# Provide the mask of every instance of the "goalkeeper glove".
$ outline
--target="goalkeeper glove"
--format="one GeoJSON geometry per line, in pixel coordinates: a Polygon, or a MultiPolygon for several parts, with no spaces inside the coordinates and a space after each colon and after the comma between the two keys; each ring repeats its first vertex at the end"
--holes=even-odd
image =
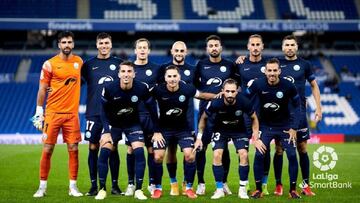
{"type": "Polygon", "coordinates": [[[33,116],[31,120],[33,123],[34,127],[35,127],[39,130],[41,131],[43,127],[44,116],[43,115],[44,111],[42,106],[37,106],[36,108],[36,112],[34,116],[33,116]]]}

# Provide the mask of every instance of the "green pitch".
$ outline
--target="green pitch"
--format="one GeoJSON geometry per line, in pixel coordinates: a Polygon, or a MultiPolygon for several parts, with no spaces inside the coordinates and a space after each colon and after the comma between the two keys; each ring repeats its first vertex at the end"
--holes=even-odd
{"type": "MultiPolygon", "coordinates": [[[[68,164],[67,162],[68,158],[65,145],[57,145],[52,158],[50,175],[48,182],[47,197],[40,199],[36,199],[31,196],[37,189],[39,183],[38,176],[39,163],[42,145],[0,145],[0,202],[95,202],[94,197],[84,197],[76,198],[68,196],[68,164]]],[[[312,154],[322,145],[309,145],[309,153],[311,165],[310,179],[317,186],[313,190],[317,195],[313,197],[307,197],[303,196],[298,202],[357,202],[360,198],[360,144],[356,143],[347,144],[325,145],[325,146],[334,148],[337,155],[338,159],[334,168],[326,172],[322,172],[314,166],[312,154]],[[335,186],[339,188],[329,188],[335,186]]],[[[215,187],[211,164],[212,157],[211,150],[208,150],[205,176],[207,191],[207,195],[194,200],[190,200],[183,196],[175,197],[169,196],[169,179],[165,164],[164,166],[163,189],[164,196],[159,200],[147,200],[147,202],[183,202],[187,201],[196,202],[214,201],[210,199],[215,187]]],[[[233,146],[230,146],[232,159],[230,172],[228,182],[233,194],[215,202],[245,202],[245,200],[240,200],[237,195],[239,181],[238,172],[238,160],[234,151],[233,146]]],[[[84,193],[88,190],[90,185],[87,164],[87,145],[80,145],[80,164],[78,182],[79,189],[84,193]]],[[[284,155],[283,181],[284,185],[284,195],[281,197],[277,197],[271,194],[267,196],[260,200],[247,200],[253,202],[259,201],[264,202],[288,202],[288,184],[287,159],[284,155]]],[[[125,146],[120,146],[120,157],[121,161],[119,183],[121,189],[125,190],[127,183],[126,163],[125,155],[126,151],[125,146]]],[[[108,190],[108,197],[103,201],[110,202],[141,202],[130,197],[116,196],[110,195],[108,190]]],[[[251,145],[250,154],[251,165],[249,178],[251,189],[254,189],[253,167],[254,149],[251,145]]],[[[268,188],[270,193],[274,191],[273,167],[271,165],[268,188]]],[[[178,180],[181,181],[183,177],[182,166],[182,156],[179,152],[178,175],[178,180]]],[[[332,160],[330,153],[320,157],[322,164],[328,164],[332,160]]],[[[146,195],[150,196],[146,190],[146,186],[148,182],[146,173],[144,184],[144,190],[146,195]]],[[[301,180],[301,173],[299,167],[298,184],[301,180]]],[[[274,146],[272,146],[272,153],[274,150],[274,146]]],[[[107,188],[111,188],[110,183],[107,188]]]]}

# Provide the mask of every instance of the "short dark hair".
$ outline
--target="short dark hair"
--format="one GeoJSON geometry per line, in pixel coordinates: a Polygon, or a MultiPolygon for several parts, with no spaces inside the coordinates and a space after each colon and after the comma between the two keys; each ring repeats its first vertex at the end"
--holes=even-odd
{"type": "Polygon", "coordinates": [[[262,42],[263,40],[263,39],[261,35],[259,34],[253,34],[249,36],[248,40],[249,42],[251,38],[257,38],[261,39],[262,42]]]}
{"type": "Polygon", "coordinates": [[[278,64],[278,65],[280,69],[280,61],[276,58],[272,58],[270,59],[266,62],[266,66],[268,64],[278,64]]]}
{"type": "Polygon", "coordinates": [[[57,37],[58,43],[62,40],[61,39],[69,37],[72,37],[73,41],[74,39],[74,34],[70,31],[63,31],[59,33],[57,37]]]}
{"type": "Polygon", "coordinates": [[[222,88],[224,88],[226,84],[231,84],[229,85],[234,84],[235,84],[238,89],[238,84],[236,80],[231,78],[229,78],[227,79],[223,82],[222,88]]]}
{"type": "Polygon", "coordinates": [[[139,43],[144,41],[147,42],[149,50],[151,46],[151,45],[150,41],[148,39],[144,38],[139,38],[139,39],[135,41],[134,46],[135,50],[136,49],[136,45],[139,43]]]}
{"type": "Polygon", "coordinates": [[[133,66],[135,66],[133,62],[129,61],[122,61],[124,62],[120,63],[119,67],[121,67],[123,65],[129,66],[133,68],[135,67],[133,66]]]}
{"type": "Polygon", "coordinates": [[[297,42],[297,38],[293,35],[288,35],[284,37],[282,41],[282,42],[286,40],[295,40],[296,44],[297,42]]]}
{"type": "Polygon", "coordinates": [[[165,73],[169,70],[176,70],[179,74],[180,72],[180,71],[178,67],[174,65],[170,65],[165,68],[165,73]]]}
{"type": "Polygon", "coordinates": [[[221,38],[219,36],[215,35],[211,35],[206,38],[206,43],[207,43],[211,40],[216,40],[220,42],[221,45],[222,43],[221,38]]]}
{"type": "Polygon", "coordinates": [[[111,35],[105,32],[102,32],[98,34],[96,38],[96,40],[98,40],[108,38],[111,40],[112,40],[112,39],[111,35]]]}

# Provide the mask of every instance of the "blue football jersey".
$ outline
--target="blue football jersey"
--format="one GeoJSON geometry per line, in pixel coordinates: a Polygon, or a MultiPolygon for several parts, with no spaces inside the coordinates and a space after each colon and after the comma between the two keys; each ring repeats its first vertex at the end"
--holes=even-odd
{"type": "Polygon", "coordinates": [[[298,120],[295,116],[299,116],[300,110],[300,99],[295,86],[292,83],[285,79],[281,78],[280,79],[279,83],[275,85],[271,85],[267,82],[267,78],[263,78],[257,80],[246,90],[247,94],[258,97],[260,104],[258,113],[260,126],[264,125],[270,127],[281,127],[297,129],[298,125],[298,120]],[[289,104],[292,104],[293,108],[289,108],[289,104]]]}
{"type": "Polygon", "coordinates": [[[237,64],[236,71],[237,79],[243,91],[245,91],[247,87],[251,85],[254,80],[265,77],[265,70],[266,60],[267,62],[268,58],[261,57],[263,58],[260,61],[256,62],[251,62],[248,57],[244,60],[244,64],[237,64]]]}
{"type": "Polygon", "coordinates": [[[136,79],[146,84],[148,87],[150,89],[156,85],[159,79],[160,75],[160,67],[159,65],[154,63],[148,62],[147,64],[143,65],[135,65],[135,75],[136,79]]]}
{"type": "Polygon", "coordinates": [[[187,116],[189,105],[189,100],[191,102],[197,91],[193,85],[186,84],[180,81],[178,90],[174,92],[170,92],[167,88],[165,83],[160,84],[154,87],[152,92],[158,103],[160,110],[159,126],[163,129],[168,130],[192,130],[192,126],[190,126],[187,120],[187,116]]]}
{"type": "Polygon", "coordinates": [[[150,93],[146,85],[139,81],[134,80],[132,89],[126,90],[122,90],[119,85],[120,79],[105,85],[104,89],[102,93],[102,115],[101,115],[104,126],[105,133],[108,125],[115,127],[122,128],[130,127],[136,124],[140,124],[139,113],[139,103],[143,102],[147,104],[152,102],[152,98],[150,93]]]}
{"type": "Polygon", "coordinates": [[[205,111],[208,116],[212,118],[210,122],[213,122],[213,126],[214,131],[224,132],[245,133],[247,132],[246,127],[244,121],[244,114],[247,114],[250,118],[254,111],[253,107],[249,99],[243,95],[239,94],[236,97],[236,102],[232,105],[226,105],[223,97],[212,101],[205,111]]]}
{"type": "MultiPolygon", "coordinates": [[[[184,65],[176,65],[179,68],[180,72],[181,80],[188,84],[194,84],[195,76],[195,66],[193,66],[185,62],[184,65]]],[[[174,65],[172,62],[173,61],[171,61],[167,63],[162,65],[161,67],[161,71],[160,80],[161,82],[165,82],[164,77],[166,67],[167,67],[170,65],[174,65]]]]}
{"type": "Polygon", "coordinates": [[[123,61],[121,59],[113,56],[109,58],[105,59],[100,59],[96,57],[91,58],[85,62],[81,70],[82,79],[87,85],[87,89],[86,112],[86,118],[96,116],[100,116],[101,96],[101,92],[104,86],[107,82],[111,82],[118,79],[119,64],[123,61]]]}
{"type": "Polygon", "coordinates": [[[310,62],[307,61],[301,58],[297,58],[296,60],[286,60],[284,57],[280,58],[281,76],[282,77],[292,82],[296,87],[299,95],[301,99],[301,103],[304,108],[306,105],[305,89],[305,85],[306,81],[311,82],[315,79],[315,76],[312,71],[310,62]]]}
{"type": "Polygon", "coordinates": [[[200,91],[203,92],[207,92],[216,94],[220,92],[222,87],[223,82],[227,79],[236,76],[234,75],[235,71],[235,65],[233,62],[226,59],[222,59],[219,63],[214,63],[209,60],[209,58],[206,59],[202,60],[201,60],[197,63],[196,68],[196,75],[195,79],[196,83],[195,83],[200,91]]]}

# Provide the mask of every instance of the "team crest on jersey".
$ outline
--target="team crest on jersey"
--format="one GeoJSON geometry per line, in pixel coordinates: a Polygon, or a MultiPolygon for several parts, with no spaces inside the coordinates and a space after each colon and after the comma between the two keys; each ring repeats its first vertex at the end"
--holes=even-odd
{"type": "Polygon", "coordinates": [[[184,75],[189,76],[191,75],[189,74],[191,74],[189,70],[185,70],[184,73],[184,75]]]}
{"type": "Polygon", "coordinates": [[[238,116],[242,115],[242,111],[241,110],[237,110],[236,112],[235,110],[235,115],[238,116]]]}
{"type": "Polygon", "coordinates": [[[110,70],[114,71],[115,69],[116,71],[116,65],[112,64],[109,66],[110,70]]]}
{"type": "Polygon", "coordinates": [[[293,69],[296,71],[299,71],[300,70],[300,66],[298,65],[294,65],[293,69]]]}
{"type": "Polygon", "coordinates": [[[180,95],[182,96],[179,96],[179,100],[180,102],[184,102],[186,98],[184,95],[180,95]]]}
{"type": "Polygon", "coordinates": [[[220,69],[221,72],[226,72],[227,68],[225,66],[221,66],[220,69]]]}
{"type": "Polygon", "coordinates": [[[261,70],[262,73],[265,73],[265,66],[262,66],[260,70],[261,70]]]}
{"type": "Polygon", "coordinates": [[[86,138],[90,138],[91,136],[91,132],[90,131],[86,131],[85,136],[86,138]]]}
{"type": "Polygon", "coordinates": [[[276,97],[280,99],[283,98],[283,92],[280,91],[276,93],[276,97]]]}
{"type": "Polygon", "coordinates": [[[76,61],[74,64],[74,68],[77,69],[79,68],[79,65],[76,61]]]}
{"type": "Polygon", "coordinates": [[[147,69],[145,73],[147,76],[151,76],[152,75],[152,71],[149,69],[148,70],[147,69]]]}
{"type": "Polygon", "coordinates": [[[138,101],[138,97],[135,95],[131,97],[131,101],[135,103],[136,102],[138,101]]]}

